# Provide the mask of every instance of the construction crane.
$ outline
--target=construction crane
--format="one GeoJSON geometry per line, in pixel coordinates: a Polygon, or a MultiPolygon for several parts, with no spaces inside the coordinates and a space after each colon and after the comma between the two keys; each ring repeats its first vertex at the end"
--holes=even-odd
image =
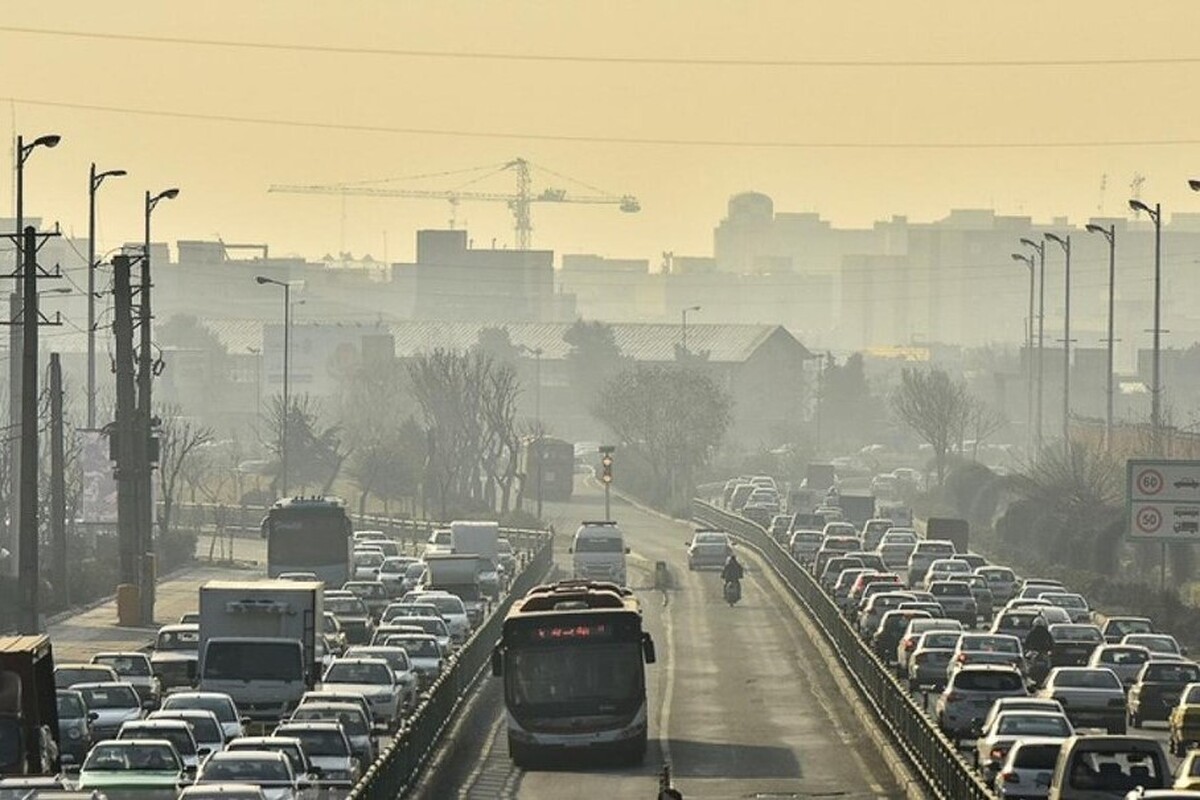
{"type": "Polygon", "coordinates": [[[565,203],[615,205],[624,213],[640,212],[640,204],[633,195],[615,195],[534,164],[523,158],[516,158],[503,164],[458,171],[368,182],[319,185],[271,185],[268,192],[280,193],[425,199],[443,199],[451,204],[451,229],[455,226],[458,204],[463,201],[505,202],[513,214],[516,246],[520,250],[530,250],[533,227],[531,209],[534,203],[565,203]],[[370,185],[393,181],[482,172],[487,172],[451,189],[404,189],[370,185]],[[466,188],[500,172],[515,172],[517,190],[511,194],[470,190],[466,188]],[[562,188],[547,188],[535,193],[532,187],[532,168],[585,188],[593,194],[573,194],[562,188]]]}

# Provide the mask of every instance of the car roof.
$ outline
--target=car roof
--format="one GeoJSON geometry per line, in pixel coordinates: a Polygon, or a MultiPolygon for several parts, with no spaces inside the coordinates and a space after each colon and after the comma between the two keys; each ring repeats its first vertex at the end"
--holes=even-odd
{"type": "Polygon", "coordinates": [[[207,761],[235,761],[256,760],[265,758],[273,760],[288,758],[283,754],[276,751],[268,750],[221,750],[210,755],[207,761]]]}
{"type": "Polygon", "coordinates": [[[183,691],[179,692],[172,692],[168,697],[171,699],[195,699],[218,698],[233,702],[232,698],[228,693],[209,691],[183,691]]]}
{"type": "Polygon", "coordinates": [[[361,713],[364,710],[360,704],[353,702],[329,700],[322,698],[317,698],[302,703],[297,707],[297,711],[303,708],[310,709],[334,711],[344,711],[353,710],[361,713]]]}
{"type": "Polygon", "coordinates": [[[335,730],[339,732],[344,732],[340,723],[326,720],[318,720],[296,721],[287,720],[279,723],[276,730],[282,729],[287,730],[335,730]]]}
{"type": "Polygon", "coordinates": [[[96,653],[92,656],[93,664],[95,659],[108,658],[139,658],[148,659],[148,654],[138,651],[105,651],[96,653]]]}
{"type": "Polygon", "coordinates": [[[135,691],[134,686],[126,681],[104,681],[102,682],[83,682],[72,684],[70,688],[81,690],[88,689],[111,688],[119,686],[127,688],[131,691],[135,691]]]}
{"type": "Polygon", "coordinates": [[[205,709],[185,708],[174,708],[172,709],[161,709],[151,712],[149,719],[183,719],[203,717],[209,717],[216,721],[216,714],[210,710],[205,709]]]}

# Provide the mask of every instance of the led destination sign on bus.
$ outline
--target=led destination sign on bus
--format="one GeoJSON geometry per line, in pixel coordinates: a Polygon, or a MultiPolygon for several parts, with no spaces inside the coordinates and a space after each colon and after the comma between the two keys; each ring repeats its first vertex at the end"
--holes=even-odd
{"type": "Polygon", "coordinates": [[[519,624],[511,626],[506,634],[511,643],[522,643],[532,645],[540,645],[577,642],[581,643],[592,642],[633,641],[640,638],[640,625],[638,619],[584,619],[576,618],[556,620],[524,620],[519,624]]]}

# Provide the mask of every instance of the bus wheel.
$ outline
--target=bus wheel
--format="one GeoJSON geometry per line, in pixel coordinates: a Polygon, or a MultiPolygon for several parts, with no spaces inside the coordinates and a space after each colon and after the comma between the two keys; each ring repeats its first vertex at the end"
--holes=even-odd
{"type": "Polygon", "coordinates": [[[530,749],[522,743],[516,741],[510,736],[508,740],[508,747],[511,759],[515,766],[523,770],[527,770],[533,767],[530,749]]]}
{"type": "Polygon", "coordinates": [[[630,765],[636,767],[640,766],[644,763],[647,746],[647,734],[643,732],[642,734],[632,741],[628,748],[627,759],[630,765]]]}

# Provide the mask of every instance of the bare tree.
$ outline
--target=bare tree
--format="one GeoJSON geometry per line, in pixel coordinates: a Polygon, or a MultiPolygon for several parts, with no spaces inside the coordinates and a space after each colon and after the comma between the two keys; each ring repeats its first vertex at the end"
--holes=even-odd
{"type": "Polygon", "coordinates": [[[979,445],[1008,424],[1008,419],[1002,412],[977,398],[969,397],[968,401],[969,405],[966,414],[966,429],[970,434],[974,442],[973,447],[972,460],[978,460],[979,445]]]}
{"type": "Polygon", "coordinates": [[[964,429],[971,403],[964,385],[951,379],[947,373],[939,369],[927,370],[905,368],[902,373],[900,385],[892,392],[891,403],[893,410],[902,422],[911,428],[933,448],[939,486],[944,482],[947,456],[949,450],[964,429]]]}
{"type": "Polygon", "coordinates": [[[158,476],[162,507],[159,527],[164,534],[171,529],[173,510],[179,498],[185,476],[196,460],[200,449],[214,440],[213,430],[187,417],[181,416],[177,407],[170,407],[160,411],[161,423],[160,432],[158,476]]]}

